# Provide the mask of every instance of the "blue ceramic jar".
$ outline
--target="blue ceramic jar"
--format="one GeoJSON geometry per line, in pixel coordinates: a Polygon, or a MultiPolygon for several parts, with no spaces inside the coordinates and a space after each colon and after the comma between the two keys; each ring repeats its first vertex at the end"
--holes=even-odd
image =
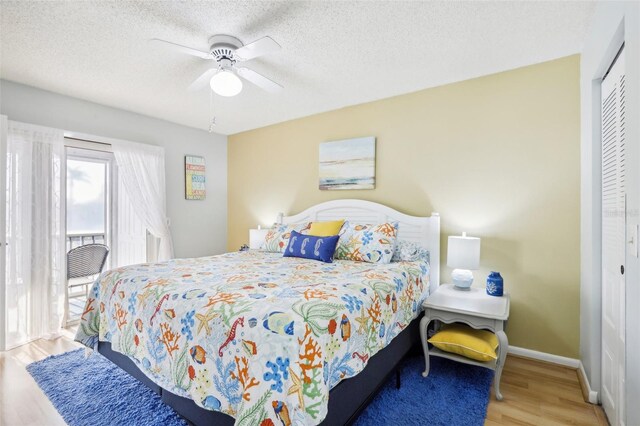
{"type": "Polygon", "coordinates": [[[492,271],[487,279],[486,291],[488,295],[500,297],[503,296],[503,279],[499,272],[492,271]]]}

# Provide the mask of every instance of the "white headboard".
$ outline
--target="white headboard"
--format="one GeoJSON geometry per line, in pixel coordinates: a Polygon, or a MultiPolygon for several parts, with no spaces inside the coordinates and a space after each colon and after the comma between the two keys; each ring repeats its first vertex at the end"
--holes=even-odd
{"type": "Polygon", "coordinates": [[[352,199],[327,201],[311,207],[295,215],[281,217],[281,222],[285,224],[308,221],[323,221],[344,219],[352,222],[367,223],[380,223],[390,221],[399,221],[398,239],[419,243],[430,252],[430,292],[435,291],[439,284],[440,260],[440,218],[438,213],[432,213],[430,217],[410,216],[384,205],[368,201],[352,199]]]}

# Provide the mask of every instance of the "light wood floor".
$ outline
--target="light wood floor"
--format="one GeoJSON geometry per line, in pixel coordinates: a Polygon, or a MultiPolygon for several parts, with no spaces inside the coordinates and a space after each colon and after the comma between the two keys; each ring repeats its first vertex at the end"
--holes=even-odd
{"type": "Polygon", "coordinates": [[[39,340],[6,352],[0,352],[0,426],[26,426],[30,425],[47,426],[66,425],[62,418],[25,368],[30,363],[46,358],[47,356],[61,353],[81,347],[73,341],[72,331],[65,331],[65,336],[54,340],[39,340]]]}
{"type": "Polygon", "coordinates": [[[576,370],[547,363],[509,355],[504,368],[500,387],[503,397],[503,401],[497,401],[492,393],[484,426],[503,425],[542,425],[546,426],[563,425],[609,425],[601,407],[584,402],[576,370]]]}
{"type": "MultiPolygon", "coordinates": [[[[508,355],[503,374],[501,388],[504,398],[502,402],[496,401],[492,391],[485,426],[497,425],[608,425],[601,408],[584,402],[575,370],[508,355]]],[[[80,347],[72,341],[72,334],[69,330],[64,336],[52,341],[40,340],[0,354],[0,426],[17,426],[40,425],[44,426],[65,425],[63,420],[24,367],[30,363],[44,358],[80,347]]]]}

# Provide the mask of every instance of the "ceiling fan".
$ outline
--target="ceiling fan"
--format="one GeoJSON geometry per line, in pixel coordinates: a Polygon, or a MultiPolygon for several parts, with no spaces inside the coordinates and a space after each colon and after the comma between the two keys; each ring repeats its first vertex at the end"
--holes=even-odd
{"type": "Polygon", "coordinates": [[[215,61],[215,67],[208,69],[190,85],[188,89],[193,91],[202,89],[209,83],[212,90],[219,95],[228,97],[237,95],[242,89],[242,81],[239,76],[266,91],[273,93],[280,92],[284,88],[277,83],[249,68],[237,66],[238,63],[247,61],[280,50],[280,45],[268,36],[262,38],[246,45],[235,37],[227,35],[215,35],[209,38],[210,47],[208,52],[202,51],[160,39],[151,39],[152,42],[158,43],[184,53],[204,59],[215,61]]]}

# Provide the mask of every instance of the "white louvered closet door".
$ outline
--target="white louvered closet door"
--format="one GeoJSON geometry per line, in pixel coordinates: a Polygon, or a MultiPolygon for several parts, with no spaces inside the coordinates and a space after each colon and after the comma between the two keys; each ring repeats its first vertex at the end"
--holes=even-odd
{"type": "MultiPolygon", "coordinates": [[[[6,350],[6,276],[5,264],[6,256],[6,208],[6,160],[0,162],[0,192],[0,352],[6,350]]],[[[8,117],[0,114],[0,159],[7,159],[6,153],[8,130],[8,117]]]]}
{"type": "Polygon", "coordinates": [[[624,50],[622,50],[602,82],[601,90],[602,135],[602,393],[601,397],[603,406],[611,424],[616,426],[624,423],[623,413],[625,365],[625,280],[624,269],[625,265],[626,197],[625,172],[625,71],[624,50]]]}

